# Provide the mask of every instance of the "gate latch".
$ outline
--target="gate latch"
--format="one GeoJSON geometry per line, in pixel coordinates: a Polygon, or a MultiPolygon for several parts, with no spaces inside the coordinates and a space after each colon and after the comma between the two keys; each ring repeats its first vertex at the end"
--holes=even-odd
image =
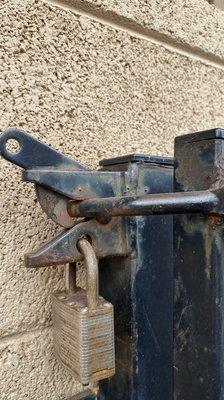
{"type": "Polygon", "coordinates": [[[124,226],[121,222],[121,218],[113,219],[102,216],[95,219],[74,217],[69,214],[69,201],[72,200],[78,203],[84,200],[106,197],[121,196],[125,178],[125,174],[121,172],[103,170],[93,171],[79,162],[61,154],[61,153],[30,135],[18,129],[10,129],[0,135],[0,153],[7,160],[23,168],[23,180],[35,184],[38,200],[44,212],[55,222],[65,228],[60,234],[37,250],[25,255],[25,263],[27,267],[39,267],[76,262],[81,260],[82,256],[77,247],[77,241],[84,236],[89,237],[98,258],[110,256],[123,256],[131,252],[124,226]],[[16,152],[10,152],[7,148],[7,142],[13,139],[18,142],[20,149],[16,152]]]}
{"type": "Polygon", "coordinates": [[[7,160],[23,168],[23,180],[35,184],[38,200],[43,210],[52,220],[66,229],[60,234],[37,250],[25,256],[25,263],[27,267],[35,267],[48,266],[79,261],[82,257],[76,245],[79,238],[85,235],[89,237],[98,258],[110,256],[125,256],[131,252],[130,239],[127,234],[124,222],[122,217],[127,216],[162,214],[199,213],[224,214],[224,188],[219,189],[196,191],[155,194],[147,194],[139,196],[130,194],[128,183],[132,180],[129,171],[117,171],[104,168],[94,171],[79,162],[68,157],[30,135],[18,129],[9,129],[0,136],[0,153],[7,160]],[[19,143],[19,150],[14,153],[7,150],[7,143],[11,138],[19,143]]]}
{"type": "MultiPolygon", "coordinates": [[[[194,400],[200,392],[200,399],[222,392],[223,365],[220,352],[223,336],[223,308],[219,306],[223,301],[223,225],[224,203],[223,168],[223,147],[224,131],[219,129],[183,136],[176,139],[174,170],[172,159],[137,154],[125,157],[118,157],[116,162],[101,161],[99,169],[94,171],[79,162],[64,155],[21,130],[10,129],[0,135],[0,153],[7,160],[23,168],[23,180],[35,184],[38,200],[44,212],[55,222],[64,228],[60,234],[33,252],[25,256],[26,267],[40,267],[61,264],[71,264],[84,259],[78,244],[80,239],[87,238],[97,259],[108,257],[108,268],[102,268],[103,283],[102,288],[115,308],[116,363],[120,368],[118,373],[108,384],[113,398],[119,398],[121,380],[123,391],[130,397],[151,398],[153,392],[156,398],[171,399],[171,393],[174,398],[194,400]],[[18,142],[19,148],[18,152],[9,152],[7,142],[12,139],[18,142]],[[174,218],[166,217],[143,218],[144,215],[176,214],[174,218]],[[175,363],[174,379],[172,373],[173,358],[175,363]],[[192,174],[193,163],[198,173],[192,174]],[[162,244],[158,249],[154,250],[160,240],[162,244]],[[117,256],[115,269],[113,256],[117,256]],[[175,280],[173,305],[173,280],[175,280]],[[174,186],[171,180],[174,174],[174,186]],[[171,193],[161,193],[166,190],[171,193]]],[[[84,381],[93,381],[87,376],[84,381]]],[[[87,325],[91,319],[88,314],[87,325]]],[[[113,362],[109,368],[113,371],[113,362]]],[[[64,333],[61,325],[60,334],[64,333]]]]}

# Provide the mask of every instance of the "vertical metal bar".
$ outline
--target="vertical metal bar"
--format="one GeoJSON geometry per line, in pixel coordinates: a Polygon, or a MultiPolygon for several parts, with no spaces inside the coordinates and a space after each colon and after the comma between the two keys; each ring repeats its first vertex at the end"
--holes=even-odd
{"type": "MultiPolygon", "coordinates": [[[[172,290],[173,279],[172,242],[172,216],[141,216],[139,217],[125,217],[124,221],[127,228],[127,233],[131,239],[132,245],[132,256],[124,258],[114,258],[106,259],[100,262],[100,292],[103,296],[114,304],[116,347],[116,374],[112,379],[101,383],[102,399],[131,400],[171,400],[172,396],[172,335],[173,331],[172,290]]],[[[129,157],[127,159],[107,161],[107,168],[119,170],[126,170],[128,178],[124,184],[124,194],[139,195],[150,193],[173,192],[173,162],[159,158],[150,161],[150,157],[136,160],[129,157]]]]}
{"type": "MultiPolygon", "coordinates": [[[[174,259],[175,281],[174,332],[174,400],[223,400],[224,396],[224,337],[223,333],[224,321],[224,248],[223,244],[224,232],[223,218],[217,215],[187,214],[174,216],[174,259]]],[[[186,191],[216,188],[223,186],[223,161],[224,131],[219,129],[178,137],[175,143],[175,191],[186,191]]]]}

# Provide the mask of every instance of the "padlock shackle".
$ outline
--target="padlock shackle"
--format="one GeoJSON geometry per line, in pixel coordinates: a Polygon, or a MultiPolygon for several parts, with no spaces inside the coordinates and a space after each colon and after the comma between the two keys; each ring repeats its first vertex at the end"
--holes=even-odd
{"type": "Polygon", "coordinates": [[[77,247],[80,252],[83,256],[84,261],[86,269],[86,286],[87,302],[87,306],[89,310],[93,310],[97,308],[99,297],[99,279],[98,264],[98,260],[91,244],[86,238],[80,238],[77,243],[77,247]]]}

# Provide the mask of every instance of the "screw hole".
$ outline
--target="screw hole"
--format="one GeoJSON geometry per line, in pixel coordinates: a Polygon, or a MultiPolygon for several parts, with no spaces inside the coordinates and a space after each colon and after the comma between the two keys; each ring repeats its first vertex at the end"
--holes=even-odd
{"type": "Polygon", "coordinates": [[[8,139],[6,142],[5,147],[6,151],[12,153],[17,154],[19,153],[21,149],[21,145],[18,140],[14,139],[8,139]]]}

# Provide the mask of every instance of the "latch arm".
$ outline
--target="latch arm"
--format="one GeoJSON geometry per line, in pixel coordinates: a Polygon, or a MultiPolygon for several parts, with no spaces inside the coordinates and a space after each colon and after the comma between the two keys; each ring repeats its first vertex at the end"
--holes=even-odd
{"type": "Polygon", "coordinates": [[[82,260],[82,256],[77,247],[77,242],[80,238],[85,236],[89,239],[98,258],[101,258],[111,256],[124,256],[130,253],[130,244],[126,234],[124,225],[117,219],[111,219],[111,221],[104,225],[93,219],[77,223],[73,228],[64,231],[54,238],[46,243],[35,251],[25,255],[25,263],[26,267],[31,268],[43,267],[76,262],[82,260]]]}

